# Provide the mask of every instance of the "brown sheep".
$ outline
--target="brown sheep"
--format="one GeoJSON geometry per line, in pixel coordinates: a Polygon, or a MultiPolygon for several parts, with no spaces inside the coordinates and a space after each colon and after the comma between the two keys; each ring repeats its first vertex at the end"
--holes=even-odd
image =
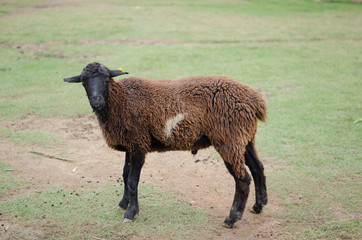
{"type": "Polygon", "coordinates": [[[235,194],[230,214],[224,221],[226,227],[233,227],[235,222],[242,218],[249,192],[249,187],[251,179],[245,168],[245,163],[249,168],[254,179],[256,194],[256,202],[253,207],[254,213],[260,213],[263,207],[267,202],[267,193],[263,166],[258,157],[254,143],[258,120],[265,121],[267,107],[261,95],[249,87],[224,76],[203,76],[191,77],[172,81],[168,80],[151,81],[147,79],[135,77],[128,78],[115,82],[113,77],[127,73],[122,70],[110,70],[99,63],[90,63],[83,70],[82,74],[71,78],[63,79],[67,82],[82,82],[87,94],[90,104],[96,115],[104,137],[108,145],[113,149],[126,152],[126,157],[123,173],[123,177],[125,185],[123,197],[118,206],[126,210],[123,221],[132,221],[139,211],[138,202],[138,184],[146,153],[154,151],[189,150],[195,155],[198,149],[206,148],[213,145],[222,158],[228,170],[235,180],[236,186],[235,194]]]}

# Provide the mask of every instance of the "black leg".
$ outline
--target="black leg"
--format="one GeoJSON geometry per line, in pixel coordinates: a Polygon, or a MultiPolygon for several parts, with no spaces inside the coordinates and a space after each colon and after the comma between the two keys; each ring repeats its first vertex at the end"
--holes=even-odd
{"type": "Polygon", "coordinates": [[[140,177],[141,170],[144,163],[145,155],[146,154],[140,153],[131,153],[130,156],[130,169],[128,178],[127,182],[128,186],[129,200],[129,205],[126,212],[125,213],[124,218],[124,222],[129,221],[134,219],[135,215],[139,212],[138,199],[138,185],[140,177]]]}
{"type": "Polygon", "coordinates": [[[128,152],[126,152],[125,165],[124,163],[123,172],[124,190],[123,197],[121,201],[119,202],[118,206],[121,208],[126,210],[128,206],[129,202],[129,197],[128,184],[128,179],[130,168],[130,153],[128,152]]]}
{"type": "Polygon", "coordinates": [[[245,158],[245,162],[247,166],[248,166],[253,177],[255,188],[255,193],[256,201],[253,207],[253,211],[256,213],[260,213],[262,210],[263,206],[264,206],[268,203],[266,184],[266,179],[264,173],[264,168],[256,153],[255,148],[252,142],[249,142],[248,146],[247,144],[245,155],[244,153],[245,158]]]}
{"type": "Polygon", "coordinates": [[[229,228],[233,228],[236,221],[241,220],[245,208],[249,193],[249,187],[251,179],[248,173],[245,170],[245,175],[241,178],[237,178],[235,172],[234,167],[230,164],[225,162],[225,164],[230,173],[234,178],[235,182],[235,191],[234,200],[230,211],[230,215],[226,218],[224,222],[224,226],[229,228]]]}
{"type": "Polygon", "coordinates": [[[251,180],[251,178],[245,168],[245,164],[244,157],[245,147],[240,144],[235,144],[233,145],[229,143],[236,142],[231,140],[226,142],[230,144],[226,144],[223,142],[213,142],[213,145],[222,158],[229,172],[233,177],[235,181],[235,193],[233,203],[230,212],[229,216],[225,220],[223,226],[229,228],[233,228],[236,221],[241,220],[245,208],[249,193],[249,187],[251,180]]]}

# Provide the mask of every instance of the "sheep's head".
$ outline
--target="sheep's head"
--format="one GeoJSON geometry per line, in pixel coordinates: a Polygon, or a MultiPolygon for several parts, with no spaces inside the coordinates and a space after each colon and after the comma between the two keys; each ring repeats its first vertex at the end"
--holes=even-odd
{"type": "Polygon", "coordinates": [[[64,79],[65,82],[73,83],[77,83],[81,82],[85,88],[91,107],[95,110],[100,110],[104,108],[108,94],[108,83],[111,78],[119,75],[128,74],[121,69],[115,70],[110,70],[101,64],[96,62],[92,62],[94,63],[90,63],[85,67],[80,75],[69,78],[64,79]]]}

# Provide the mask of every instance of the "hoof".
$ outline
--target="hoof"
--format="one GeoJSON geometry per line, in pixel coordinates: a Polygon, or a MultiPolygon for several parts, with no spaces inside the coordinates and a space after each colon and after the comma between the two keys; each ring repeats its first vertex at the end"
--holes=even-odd
{"type": "Polygon", "coordinates": [[[261,213],[261,212],[263,208],[264,207],[258,204],[255,204],[252,209],[251,212],[256,213],[254,214],[258,214],[261,213]]]}
{"type": "Polygon", "coordinates": [[[228,218],[226,218],[222,226],[226,228],[230,229],[234,228],[234,225],[235,221],[230,220],[229,216],[228,218]]]}
{"type": "Polygon", "coordinates": [[[124,219],[134,220],[133,219],[135,218],[136,214],[138,214],[139,211],[138,206],[130,205],[127,209],[124,215],[124,219]]]}
{"type": "Polygon", "coordinates": [[[233,225],[231,226],[225,223],[222,224],[222,225],[224,228],[231,229],[235,227],[233,225]]]}
{"type": "Polygon", "coordinates": [[[129,202],[127,200],[123,200],[123,199],[119,202],[118,206],[122,209],[126,210],[128,208],[129,202]]]}
{"type": "Polygon", "coordinates": [[[127,210],[127,208],[124,208],[120,206],[117,206],[117,210],[127,210]]]}
{"type": "Polygon", "coordinates": [[[129,223],[134,221],[126,218],[123,218],[125,219],[121,222],[124,223],[129,223]]]}

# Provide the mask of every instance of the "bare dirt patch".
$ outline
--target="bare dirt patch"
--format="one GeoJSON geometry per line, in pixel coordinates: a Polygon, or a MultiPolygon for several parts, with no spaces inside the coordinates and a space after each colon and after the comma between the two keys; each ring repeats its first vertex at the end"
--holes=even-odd
{"type": "MultiPolygon", "coordinates": [[[[1,201],[35,193],[54,187],[58,187],[70,189],[95,188],[105,183],[118,184],[122,181],[121,177],[124,160],[124,153],[113,151],[107,147],[102,137],[94,115],[81,116],[70,118],[41,118],[31,113],[22,119],[2,121],[1,125],[17,131],[41,131],[51,133],[59,136],[64,140],[64,144],[49,148],[44,148],[32,145],[19,146],[8,139],[3,139],[0,143],[0,160],[12,165],[16,170],[13,174],[18,176],[23,182],[22,186],[15,191],[11,191],[0,197],[1,201]],[[30,150],[75,160],[75,162],[67,162],[48,158],[29,153],[30,150]]],[[[270,215],[280,210],[272,194],[269,193],[270,201],[264,212],[257,216],[249,211],[254,203],[254,190],[252,186],[247,208],[241,221],[236,224],[236,228],[229,230],[221,227],[221,223],[228,214],[233,199],[234,189],[234,182],[231,176],[227,171],[222,160],[213,148],[200,151],[195,157],[189,152],[152,153],[147,155],[146,162],[141,175],[141,184],[155,185],[177,194],[181,200],[204,209],[210,213],[214,221],[220,222],[220,228],[216,231],[215,239],[238,239],[242,236],[246,239],[276,239],[281,228],[278,221],[270,215]]],[[[15,228],[10,227],[6,233],[5,237],[16,231],[22,233],[31,231],[30,227],[20,225],[15,228]]],[[[267,159],[263,159],[267,176],[273,169],[273,164],[267,159]]],[[[0,222],[6,225],[6,220],[0,217],[0,222]]],[[[43,226],[38,226],[36,231],[41,231],[43,226]]],[[[38,236],[38,232],[33,232],[34,237],[38,236]]],[[[4,234],[0,228],[0,235],[4,234]]]]}

